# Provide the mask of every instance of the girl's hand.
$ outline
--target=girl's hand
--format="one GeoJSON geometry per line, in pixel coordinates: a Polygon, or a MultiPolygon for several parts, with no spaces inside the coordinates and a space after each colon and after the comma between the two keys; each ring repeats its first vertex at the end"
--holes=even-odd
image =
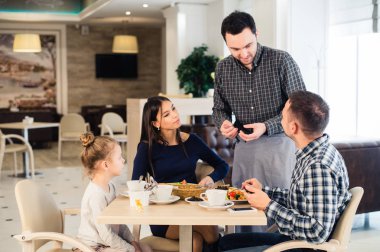
{"type": "Polygon", "coordinates": [[[214,185],[214,181],[213,180],[210,176],[206,176],[206,177],[202,179],[199,183],[199,185],[207,187],[212,187],[214,185]]]}

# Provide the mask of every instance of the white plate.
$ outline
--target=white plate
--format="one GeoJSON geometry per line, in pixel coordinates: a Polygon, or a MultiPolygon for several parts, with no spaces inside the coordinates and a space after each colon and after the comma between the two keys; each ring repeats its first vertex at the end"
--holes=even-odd
{"type": "Polygon", "coordinates": [[[210,206],[208,202],[204,201],[205,202],[200,202],[198,205],[201,207],[206,208],[208,210],[225,210],[233,206],[235,204],[231,201],[226,201],[224,205],[222,206],[210,206]]]}
{"type": "Polygon", "coordinates": [[[190,204],[194,205],[198,205],[199,203],[203,202],[203,200],[199,201],[190,201],[189,199],[193,197],[187,197],[186,199],[185,197],[185,201],[190,204]]]}
{"type": "Polygon", "coordinates": [[[178,196],[176,196],[172,195],[168,200],[164,200],[164,201],[157,200],[155,196],[150,197],[150,202],[157,204],[169,204],[177,201],[181,198],[178,196]]]}

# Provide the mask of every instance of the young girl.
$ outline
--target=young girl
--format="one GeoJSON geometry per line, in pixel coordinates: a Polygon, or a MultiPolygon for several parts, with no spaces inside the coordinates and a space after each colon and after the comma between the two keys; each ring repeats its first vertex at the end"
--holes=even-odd
{"type": "MultiPolygon", "coordinates": [[[[228,170],[228,165],[198,137],[196,135],[180,132],[179,128],[181,124],[177,110],[169,99],[165,97],[158,96],[149,98],[144,107],[143,112],[141,137],[134,163],[134,167],[132,179],[138,179],[141,175],[146,176],[148,171],[154,178],[158,182],[178,182],[185,180],[190,183],[197,183],[195,173],[196,163],[200,159],[206,162],[214,168],[214,171],[199,182],[199,184],[204,185],[212,184],[216,181],[224,178],[228,170]]],[[[203,241],[208,244],[215,243],[219,238],[217,226],[193,226],[193,251],[202,251],[203,245],[203,241]]],[[[179,239],[179,230],[178,226],[163,226],[151,225],[151,231],[156,236],[172,239],[179,239]]]]}
{"type": "Polygon", "coordinates": [[[98,252],[128,252],[138,251],[149,252],[152,250],[147,246],[134,241],[131,233],[126,225],[114,225],[98,224],[96,219],[106,206],[107,206],[116,198],[115,187],[110,181],[113,177],[120,175],[125,162],[122,156],[120,145],[114,139],[104,136],[94,137],[93,133],[86,133],[81,135],[80,139],[84,148],[81,154],[81,161],[90,180],[81,202],[81,221],[77,237],[85,243],[92,247],[98,252]]]}

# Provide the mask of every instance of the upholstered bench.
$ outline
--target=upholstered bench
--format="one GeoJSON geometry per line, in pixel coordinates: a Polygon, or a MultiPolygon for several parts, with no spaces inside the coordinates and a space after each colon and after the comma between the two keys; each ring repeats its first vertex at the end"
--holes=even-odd
{"type": "Polygon", "coordinates": [[[375,211],[380,211],[380,139],[351,138],[342,140],[332,141],[333,145],[338,149],[345,161],[350,181],[350,188],[357,186],[360,186],[364,188],[364,195],[358,208],[357,213],[367,213],[375,211]]]}

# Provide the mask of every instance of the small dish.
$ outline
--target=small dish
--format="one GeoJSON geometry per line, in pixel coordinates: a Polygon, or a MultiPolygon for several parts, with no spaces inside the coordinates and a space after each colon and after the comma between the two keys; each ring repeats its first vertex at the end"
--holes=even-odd
{"type": "Polygon", "coordinates": [[[204,201],[205,202],[200,202],[198,205],[201,207],[206,208],[208,210],[225,210],[233,206],[235,204],[231,201],[226,201],[224,205],[220,206],[210,206],[208,202],[204,201]]]}
{"type": "Polygon", "coordinates": [[[169,204],[177,201],[181,198],[179,196],[171,195],[169,199],[167,200],[162,201],[158,200],[157,200],[155,196],[151,196],[149,200],[150,200],[150,202],[157,204],[169,204]]]}
{"type": "Polygon", "coordinates": [[[201,200],[197,201],[189,200],[194,197],[188,197],[184,199],[186,200],[185,201],[190,204],[194,205],[198,205],[199,203],[205,201],[203,199],[199,198],[201,200]]]}

